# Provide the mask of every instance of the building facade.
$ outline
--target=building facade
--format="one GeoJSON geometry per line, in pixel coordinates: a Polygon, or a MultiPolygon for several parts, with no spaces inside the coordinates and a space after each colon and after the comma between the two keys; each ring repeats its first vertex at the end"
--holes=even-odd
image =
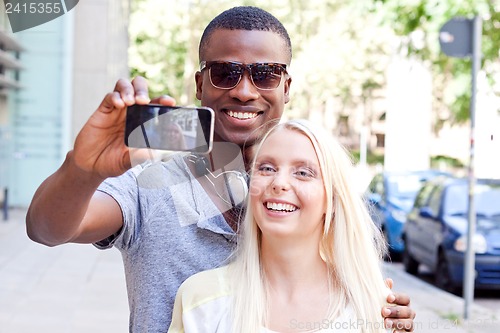
{"type": "Polygon", "coordinates": [[[8,191],[10,187],[9,184],[11,176],[10,161],[12,155],[13,135],[13,130],[11,122],[11,112],[15,107],[12,97],[21,86],[19,82],[19,72],[22,68],[22,64],[19,59],[23,48],[18,40],[10,31],[10,25],[3,5],[0,9],[0,200],[3,208],[7,206],[9,195],[8,191]]]}
{"type": "Polygon", "coordinates": [[[0,52],[0,85],[5,93],[0,96],[0,126],[1,146],[0,186],[7,190],[7,200],[10,206],[27,207],[37,187],[59,167],[72,146],[77,133],[108,91],[112,91],[116,79],[129,76],[127,63],[129,0],[81,0],[74,9],[51,21],[33,28],[13,34],[8,32],[8,19],[3,13],[4,35],[0,41],[7,52],[13,53],[4,63],[0,52]],[[7,74],[1,73],[4,67],[7,74]],[[11,42],[3,43],[3,39],[11,42]]]}

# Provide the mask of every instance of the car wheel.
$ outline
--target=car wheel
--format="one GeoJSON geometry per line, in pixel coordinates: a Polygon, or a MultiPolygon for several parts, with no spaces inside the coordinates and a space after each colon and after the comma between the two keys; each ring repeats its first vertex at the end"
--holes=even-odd
{"type": "Polygon", "coordinates": [[[435,274],[435,283],[439,288],[452,293],[456,293],[458,289],[454,285],[451,278],[447,261],[444,255],[442,252],[439,256],[437,267],[435,274]]]}
{"type": "Polygon", "coordinates": [[[408,249],[408,245],[405,241],[405,244],[402,257],[403,264],[405,271],[413,275],[419,274],[418,273],[419,262],[413,258],[408,249]]]}

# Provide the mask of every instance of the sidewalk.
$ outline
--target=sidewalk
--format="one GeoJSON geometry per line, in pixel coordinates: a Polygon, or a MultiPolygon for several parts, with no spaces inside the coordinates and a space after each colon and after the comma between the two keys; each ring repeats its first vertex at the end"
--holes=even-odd
{"type": "Polygon", "coordinates": [[[470,309],[470,318],[466,321],[462,320],[464,309],[464,299],[454,295],[443,291],[415,277],[395,268],[389,264],[384,264],[385,276],[393,279],[394,283],[393,290],[405,293],[409,295],[411,299],[411,307],[416,311],[417,315],[414,322],[415,326],[415,332],[422,333],[435,333],[439,332],[454,333],[487,333],[500,332],[500,308],[496,313],[491,310],[473,303],[470,309]]]}
{"type": "Polygon", "coordinates": [[[0,333],[89,333],[101,333],[128,332],[128,307],[123,269],[120,253],[115,249],[101,251],[89,245],[70,244],[51,248],[32,242],[26,235],[24,222],[25,210],[10,210],[8,221],[0,220],[0,333]]]}
{"type": "MultiPolygon", "coordinates": [[[[0,220],[0,333],[120,333],[128,331],[128,308],[124,276],[120,253],[115,249],[100,251],[89,245],[70,244],[51,248],[36,244],[27,238],[24,225],[25,211],[11,209],[9,221],[0,220]]],[[[411,298],[411,306],[417,313],[415,320],[415,333],[483,333],[500,332],[500,310],[495,314],[491,310],[475,305],[471,308],[471,319],[465,323],[461,319],[463,312],[463,299],[440,290],[385,263],[385,276],[394,279],[394,290],[408,294],[411,298]]]]}

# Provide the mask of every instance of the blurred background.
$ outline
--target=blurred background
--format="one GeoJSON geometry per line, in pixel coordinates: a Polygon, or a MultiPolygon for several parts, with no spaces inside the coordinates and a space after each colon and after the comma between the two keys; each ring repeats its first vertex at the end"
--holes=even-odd
{"type": "Polygon", "coordinates": [[[362,164],[390,170],[424,169],[431,167],[463,174],[469,155],[469,103],[471,87],[471,60],[446,57],[439,49],[438,35],[440,27],[452,17],[480,15],[483,20],[482,68],[479,74],[476,134],[477,177],[496,177],[500,171],[500,118],[499,114],[500,72],[500,4],[492,0],[373,0],[343,1],[315,0],[233,1],[180,0],[172,1],[156,0],[84,0],[65,15],[37,27],[12,34],[3,6],[0,17],[0,152],[0,200],[9,206],[24,207],[28,205],[37,186],[60,165],[79,130],[107,92],[112,90],[117,79],[143,75],[150,81],[151,95],[168,94],[176,98],[179,105],[196,104],[193,74],[198,68],[198,45],[203,29],[216,14],[235,5],[255,5],[267,9],[281,20],[289,31],[293,45],[291,101],[286,110],[286,118],[302,117],[325,124],[349,148],[362,164]]]}
{"type": "MultiPolygon", "coordinates": [[[[434,266],[407,251],[407,226],[420,222],[408,218],[415,196],[430,204],[414,214],[440,221],[441,216],[430,216],[443,200],[436,194],[427,199],[426,188],[437,188],[441,179],[420,188],[425,181],[437,175],[467,176],[470,152],[471,59],[450,58],[440,51],[439,30],[451,17],[482,18],[482,58],[478,81],[475,133],[475,177],[500,179],[500,0],[247,0],[84,0],[67,13],[47,23],[13,34],[4,7],[0,5],[0,202],[3,213],[0,226],[0,332],[126,332],[128,313],[123,269],[118,251],[98,251],[89,246],[70,244],[51,249],[29,241],[24,230],[25,212],[37,187],[60,166],[80,129],[118,79],[142,75],[149,80],[151,97],[168,94],[176,98],[179,105],[200,105],[195,98],[194,73],[199,69],[198,44],[203,30],[213,17],[224,10],[237,5],[256,5],[273,13],[287,27],[293,46],[291,101],[286,107],[285,118],[306,118],[324,125],[347,146],[356,160],[359,177],[353,180],[374,208],[372,212],[390,245],[386,274],[396,280],[396,290],[410,294],[420,323],[439,319],[441,327],[460,318],[461,299],[444,297],[403,271],[415,274],[423,281],[459,293],[461,280],[452,285],[448,281],[462,276],[446,275],[447,269],[433,270],[434,266]]],[[[478,225],[486,225],[478,255],[489,260],[488,285],[500,290],[500,213],[496,199],[500,194],[500,183],[493,181],[485,198],[489,213],[478,216],[478,225]]],[[[482,290],[477,293],[475,302],[498,313],[488,318],[496,327],[492,330],[481,321],[474,322],[485,332],[499,331],[500,294],[482,290]]],[[[449,250],[458,256],[463,254],[463,237],[455,230],[453,235],[457,237],[449,250]]],[[[438,256],[438,267],[448,267],[447,256],[438,256]]],[[[445,331],[428,324],[421,332],[445,331]]],[[[456,216],[452,227],[440,222],[444,231],[458,227],[456,216]]]]}

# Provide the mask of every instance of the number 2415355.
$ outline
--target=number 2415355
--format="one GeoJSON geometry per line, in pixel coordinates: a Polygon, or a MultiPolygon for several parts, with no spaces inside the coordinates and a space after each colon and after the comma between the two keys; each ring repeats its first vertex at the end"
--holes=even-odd
{"type": "Polygon", "coordinates": [[[50,13],[59,14],[62,10],[61,3],[24,3],[22,4],[18,3],[14,5],[11,3],[6,3],[6,13],[9,14],[15,13],[32,14],[52,14],[50,13]]]}

